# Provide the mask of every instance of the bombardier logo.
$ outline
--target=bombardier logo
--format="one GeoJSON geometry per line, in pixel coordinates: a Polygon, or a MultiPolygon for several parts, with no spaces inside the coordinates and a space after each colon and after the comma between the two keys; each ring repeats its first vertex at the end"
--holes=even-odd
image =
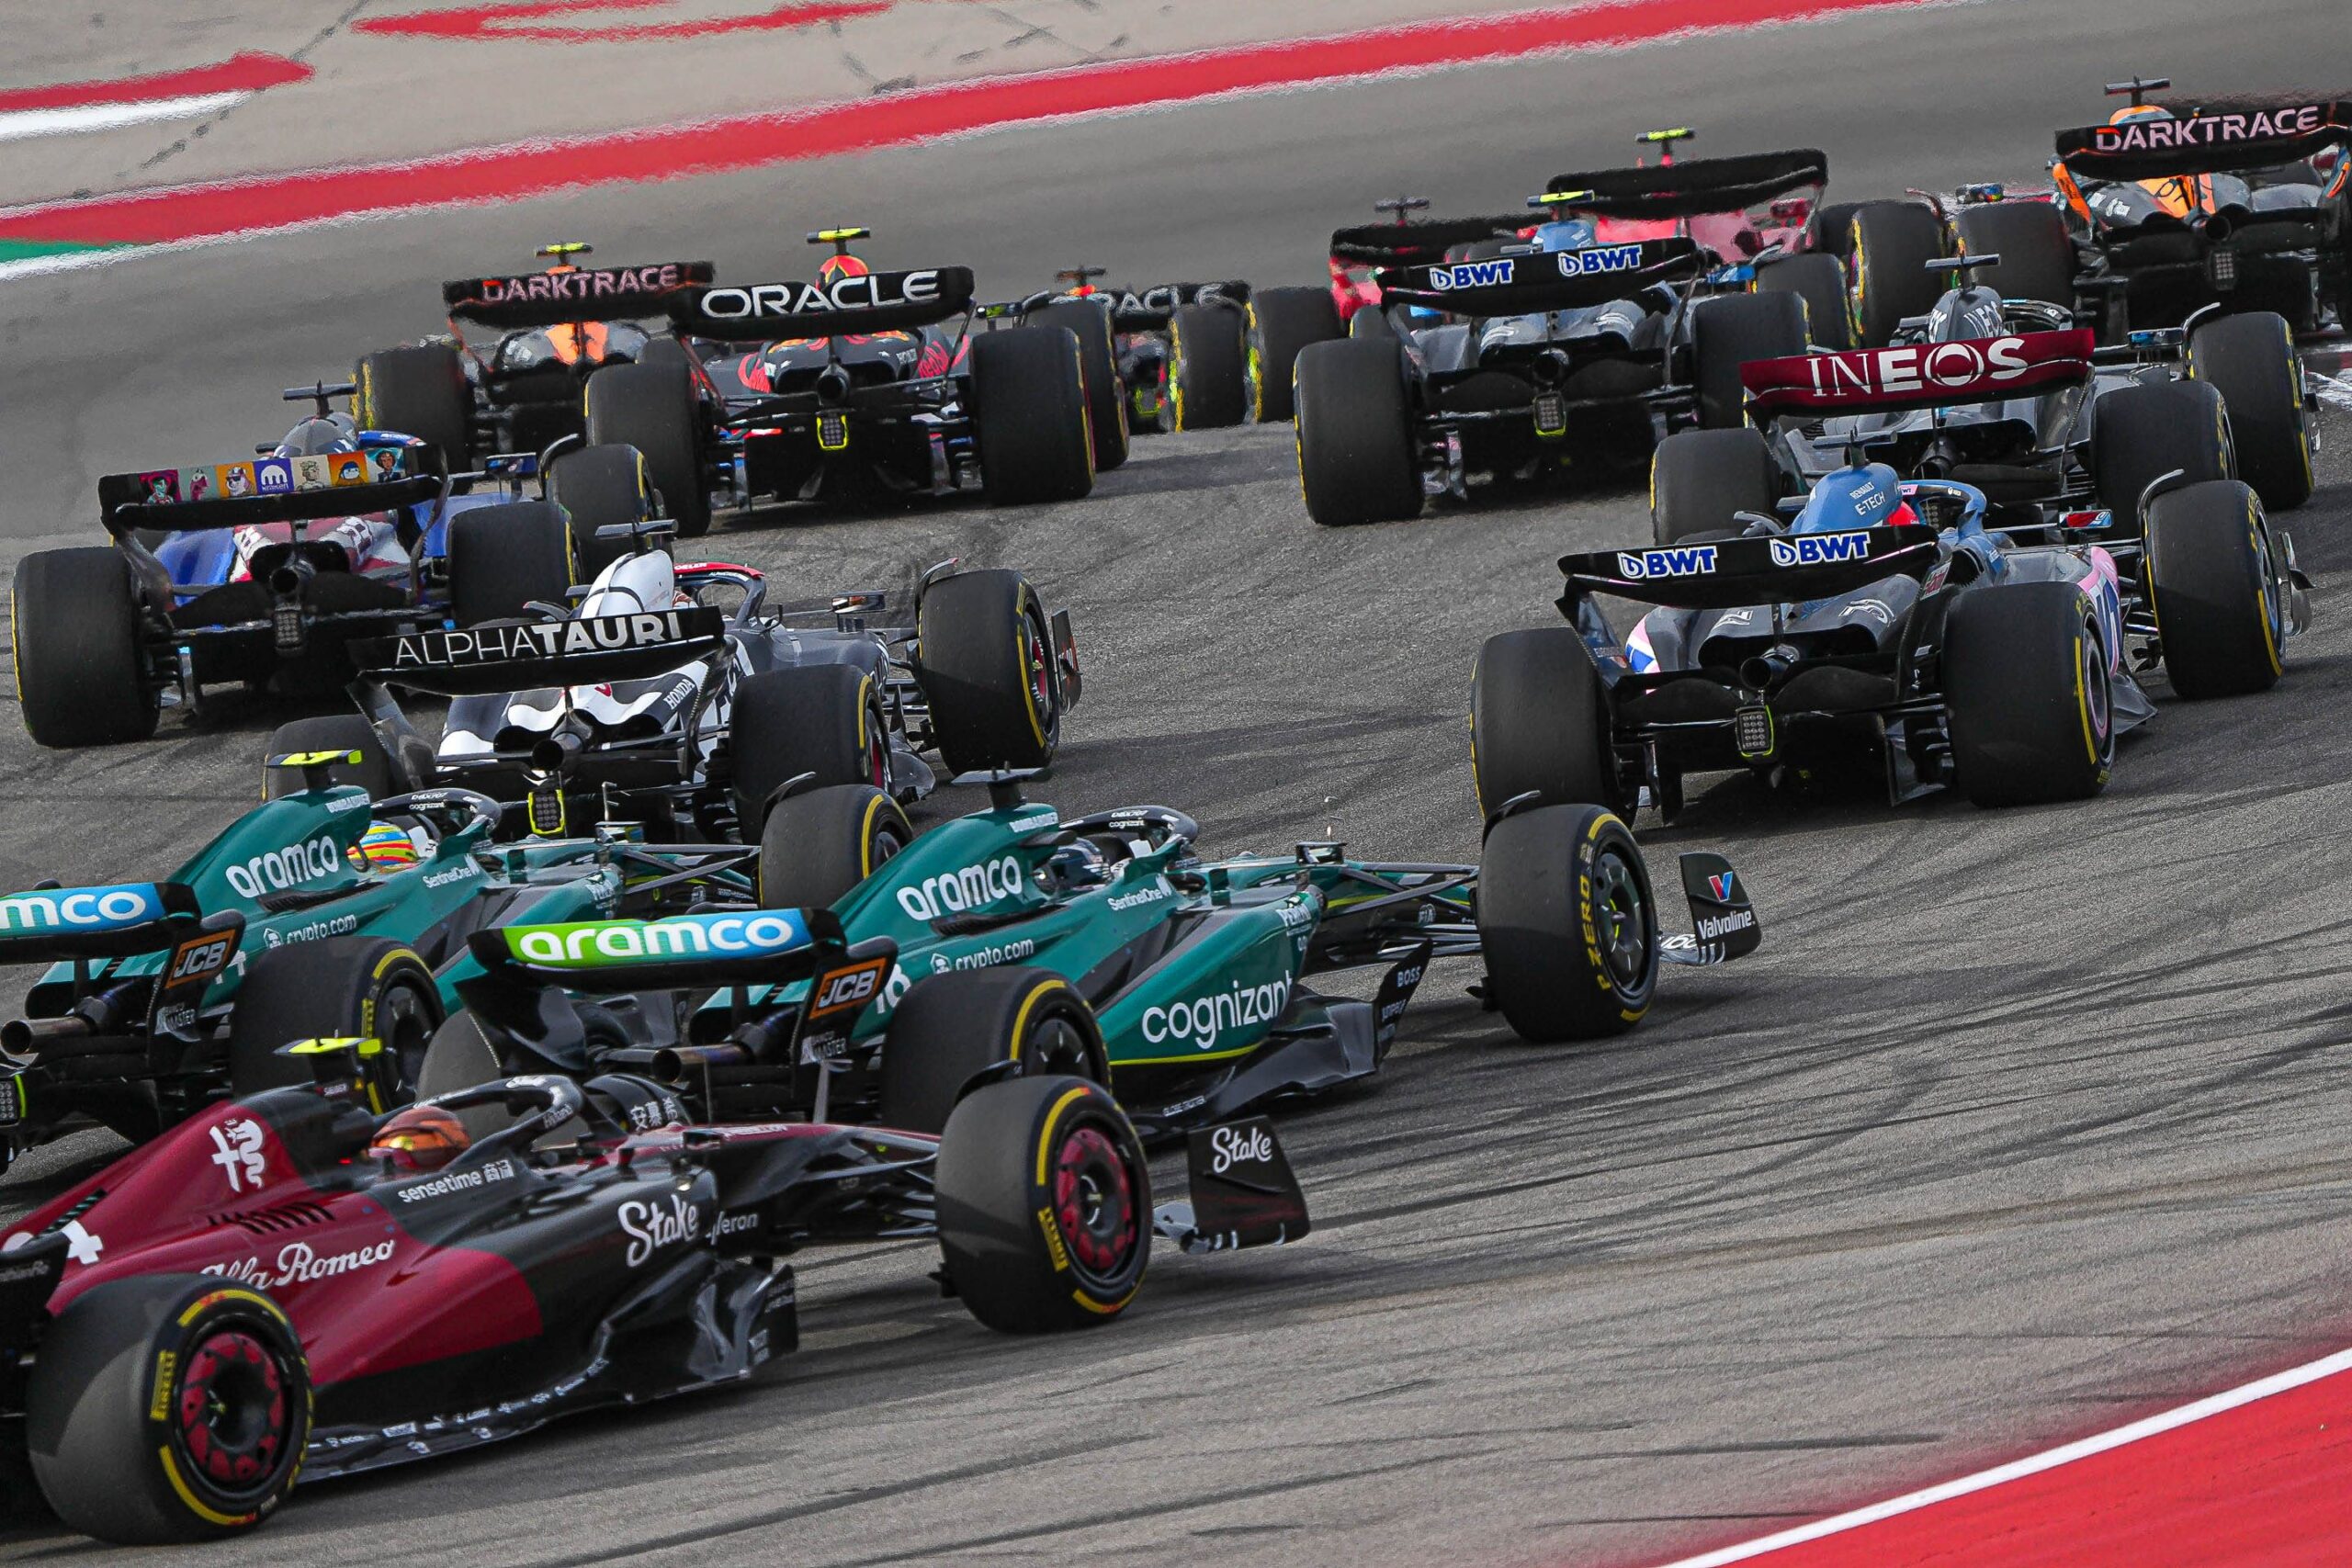
{"type": "Polygon", "coordinates": [[[2187,119],[2137,118],[2092,130],[2092,150],[2098,153],[2176,150],[2306,135],[2321,130],[2324,122],[2323,105],[2307,105],[2273,110],[2193,117],[2187,119]]]}
{"type": "Polygon", "coordinates": [[[322,835],[304,843],[254,857],[242,864],[227,866],[223,874],[232,889],[245,899],[257,899],[271,891],[281,891],[349,870],[338,842],[331,836],[322,835]]]}
{"type": "Polygon", "coordinates": [[[1023,880],[1022,866],[1014,857],[1005,856],[988,863],[930,877],[919,885],[899,888],[897,897],[900,907],[910,919],[928,921],[1011,897],[1020,889],[1023,880]]]}
{"type": "Polygon", "coordinates": [[[1639,243],[1562,252],[1558,255],[1558,265],[1561,275],[1568,277],[1638,270],[1642,250],[1639,243]]]}
{"type": "Polygon", "coordinates": [[[1787,568],[1866,560],[1870,553],[1870,538],[1865,531],[1833,534],[1799,536],[1792,538],[1774,538],[1770,541],[1770,558],[1774,566],[1787,568]]]}
{"type": "Polygon", "coordinates": [[[1617,558],[1622,578],[1633,581],[1712,573],[1716,570],[1717,549],[1713,545],[1634,552],[1619,552],[1617,558]]]}
{"type": "Polygon", "coordinates": [[[1430,266],[1430,288],[1439,292],[1447,292],[1454,289],[1505,285],[1513,281],[1517,264],[1512,258],[1498,258],[1494,260],[1430,266]]]}
{"type": "Polygon", "coordinates": [[[699,307],[702,315],[720,321],[754,321],[830,311],[851,311],[906,304],[924,304],[937,301],[942,297],[938,270],[929,269],[898,274],[842,275],[825,283],[778,283],[712,289],[702,297],[699,307]]]}

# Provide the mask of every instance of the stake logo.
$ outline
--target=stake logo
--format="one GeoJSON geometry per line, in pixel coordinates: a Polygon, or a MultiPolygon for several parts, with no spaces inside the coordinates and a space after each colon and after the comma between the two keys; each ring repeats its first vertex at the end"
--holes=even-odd
{"type": "Polygon", "coordinates": [[[1211,1175],[1222,1175],[1237,1165],[1270,1162],[1275,1153],[1273,1143],[1262,1127],[1253,1125],[1246,1130],[1230,1127],[1220,1127],[1214,1130],[1211,1139],[1212,1156],[1210,1170],[1211,1175]]]}
{"type": "Polygon", "coordinates": [[[681,1195],[671,1194],[666,1209],[661,1202],[632,1200],[620,1204],[616,1215],[623,1234],[629,1238],[625,1263],[631,1268],[642,1267],[661,1248],[692,1240],[700,1233],[700,1214],[681,1195]]]}
{"type": "Polygon", "coordinates": [[[1789,538],[1774,538],[1770,541],[1770,557],[1775,566],[1788,568],[1866,560],[1870,553],[1870,538],[1865,531],[1822,535],[1805,535],[1789,538]]]}
{"type": "Polygon", "coordinates": [[[1617,553],[1621,577],[1633,581],[1712,573],[1716,570],[1717,549],[1713,545],[1617,553]]]}

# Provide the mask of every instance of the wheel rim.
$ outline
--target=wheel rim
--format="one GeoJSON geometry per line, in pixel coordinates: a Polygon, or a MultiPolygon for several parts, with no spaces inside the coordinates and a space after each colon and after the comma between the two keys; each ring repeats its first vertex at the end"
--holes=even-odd
{"type": "Polygon", "coordinates": [[[2279,590],[2279,575],[2275,569],[2270,539],[2266,527],[2254,530],[2259,588],[2268,637],[2268,645],[2276,663],[2276,650],[2283,640],[2285,630],[2284,608],[2279,590]]]}
{"type": "Polygon", "coordinates": [[[1026,675],[1026,687],[1032,712],[1032,719],[1041,744],[1051,744],[1059,718],[1054,708],[1050,656],[1032,617],[1023,615],[1020,625],[1020,650],[1026,675]]]}
{"type": "Polygon", "coordinates": [[[402,979],[387,987],[377,1001],[372,1033],[399,1066],[403,1082],[413,1083],[423,1063],[424,1052],[439,1025],[437,992],[431,995],[413,984],[402,979]]]}
{"type": "Polygon", "coordinates": [[[189,1351],[174,1413],[172,1438],[195,1473],[223,1495],[243,1495],[267,1488],[287,1455],[294,1416],[288,1381],[269,1346],[242,1326],[219,1328],[189,1351]]]}
{"type": "Polygon", "coordinates": [[[2080,640],[2081,677],[2086,712],[2096,761],[2105,759],[2111,736],[2111,694],[2106,656],[2096,634],[2086,629],[2080,640]]]}
{"type": "Polygon", "coordinates": [[[1597,858],[1591,874],[1592,913],[1603,963],[1621,989],[1638,989],[1646,973],[1648,923],[1645,899],[1637,875],[1618,850],[1604,849],[1597,858]]]}
{"type": "Polygon", "coordinates": [[[888,744],[885,729],[878,714],[869,710],[865,717],[867,739],[867,770],[869,782],[875,788],[887,791],[889,784],[888,744]]]}
{"type": "Polygon", "coordinates": [[[1138,1245],[1134,1178],[1114,1140],[1094,1125],[1079,1125],[1064,1137],[1056,1156],[1053,1174],[1055,1214],[1076,1269],[1091,1282],[1100,1285],[1115,1282],[1133,1257],[1138,1245]]]}
{"type": "Polygon", "coordinates": [[[1022,1051],[1026,1072],[1042,1075],[1068,1075],[1091,1078],[1095,1077],[1086,1037],[1069,1020],[1057,1015],[1048,1015],[1033,1030],[1022,1051]]]}

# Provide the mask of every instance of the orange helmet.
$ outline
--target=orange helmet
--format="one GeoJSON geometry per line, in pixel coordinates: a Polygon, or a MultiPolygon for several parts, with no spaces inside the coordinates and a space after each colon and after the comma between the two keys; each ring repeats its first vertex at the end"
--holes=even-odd
{"type": "MultiPolygon", "coordinates": [[[[2210,203],[2210,185],[2196,176],[2180,175],[2144,179],[2137,182],[2165,213],[2182,220],[2210,203]]],[[[2110,115],[2109,123],[2113,126],[2143,119],[2173,120],[2174,113],[2159,105],[2137,103],[2118,109],[2110,115]]]]}
{"type": "Polygon", "coordinates": [[[443,1168],[470,1146],[470,1137],[462,1122],[455,1113],[436,1106],[424,1105],[404,1109],[381,1122],[370,1142],[368,1151],[385,1156],[395,1168],[406,1171],[428,1172],[443,1168]]]}

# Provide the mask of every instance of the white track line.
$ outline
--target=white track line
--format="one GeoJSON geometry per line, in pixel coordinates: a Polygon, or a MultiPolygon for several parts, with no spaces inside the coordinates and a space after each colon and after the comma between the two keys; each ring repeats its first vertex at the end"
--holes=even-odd
{"type": "Polygon", "coordinates": [[[0,141],[104,130],[157,120],[199,117],[230,107],[252,95],[249,89],[142,101],[90,104],[0,113],[0,141]]]}
{"type": "Polygon", "coordinates": [[[2346,1350],[2093,1437],[1952,1481],[1757,1540],[1666,1564],[1661,1568],[1720,1568],[1849,1531],[1955,1498],[1980,1492],[2111,1450],[2352,1370],[2352,1350],[2346,1350]]]}

